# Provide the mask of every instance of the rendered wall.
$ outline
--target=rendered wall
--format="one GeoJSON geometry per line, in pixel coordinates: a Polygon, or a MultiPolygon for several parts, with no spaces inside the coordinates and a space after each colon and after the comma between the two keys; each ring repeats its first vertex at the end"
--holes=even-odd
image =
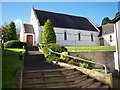
{"type": "MultiPolygon", "coordinates": [[[[83,45],[88,46],[99,46],[100,45],[98,36],[99,32],[95,32],[87,30],[83,30],[73,29],[62,28],[58,28],[54,27],[54,30],[56,34],[57,43],[59,44],[68,46],[69,44],[69,46],[73,45],[71,46],[75,45],[80,46],[80,45],[85,46],[83,45]],[[64,40],[64,32],[67,32],[67,40],[64,40]],[[79,42],[78,37],[78,33],[82,34],[81,35],[81,38],[79,42]],[[91,34],[93,34],[93,41],[91,41],[91,34]]],[[[42,31],[43,33],[43,26],[41,26],[42,31]]]]}

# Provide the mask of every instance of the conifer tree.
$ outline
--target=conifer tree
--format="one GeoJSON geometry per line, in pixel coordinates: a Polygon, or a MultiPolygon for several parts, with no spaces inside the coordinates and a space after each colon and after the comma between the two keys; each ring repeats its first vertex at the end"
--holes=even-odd
{"type": "Polygon", "coordinates": [[[16,23],[12,22],[8,25],[7,35],[9,36],[10,40],[17,40],[17,37],[15,24],[16,23]]]}
{"type": "Polygon", "coordinates": [[[42,43],[56,43],[56,37],[53,27],[52,23],[50,19],[46,19],[48,20],[46,21],[44,26],[44,30],[42,34],[42,43]]]}

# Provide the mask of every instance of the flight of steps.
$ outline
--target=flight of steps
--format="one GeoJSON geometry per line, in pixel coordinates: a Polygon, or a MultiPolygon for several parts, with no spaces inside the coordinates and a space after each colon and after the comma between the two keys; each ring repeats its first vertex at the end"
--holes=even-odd
{"type": "Polygon", "coordinates": [[[109,85],[103,84],[103,83],[92,78],[87,75],[84,74],[77,70],[73,68],[69,69],[61,68],[61,69],[45,70],[24,70],[23,73],[22,84],[22,88],[41,88],[45,89],[45,88],[49,89],[53,89],[66,88],[66,89],[69,88],[105,88],[109,90],[110,89],[109,85]]]}

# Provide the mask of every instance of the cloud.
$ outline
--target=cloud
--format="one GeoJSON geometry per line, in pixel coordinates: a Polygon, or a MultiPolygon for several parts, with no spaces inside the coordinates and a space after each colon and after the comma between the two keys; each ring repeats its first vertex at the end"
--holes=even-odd
{"type": "Polygon", "coordinates": [[[16,28],[17,33],[19,34],[21,29],[21,24],[22,20],[18,19],[14,20],[14,21],[16,28]]]}
{"type": "Polygon", "coordinates": [[[23,20],[18,19],[14,20],[14,22],[15,24],[20,23],[20,25],[22,21],[23,20]]]}

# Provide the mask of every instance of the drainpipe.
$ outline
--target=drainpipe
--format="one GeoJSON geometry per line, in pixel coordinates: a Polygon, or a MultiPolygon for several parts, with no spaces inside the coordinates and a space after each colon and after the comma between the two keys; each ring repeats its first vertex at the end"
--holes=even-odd
{"type": "Polygon", "coordinates": [[[118,77],[120,77],[120,67],[119,54],[119,48],[118,41],[118,37],[117,26],[115,22],[115,24],[116,36],[116,41],[117,45],[116,45],[118,57],[118,70],[117,74],[118,72],[118,77]]]}

